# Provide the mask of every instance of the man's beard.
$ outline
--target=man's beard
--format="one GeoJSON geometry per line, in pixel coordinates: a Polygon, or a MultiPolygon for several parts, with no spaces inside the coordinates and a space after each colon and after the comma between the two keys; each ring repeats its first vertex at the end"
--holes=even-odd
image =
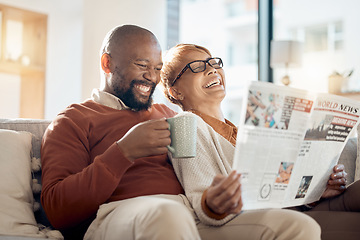
{"type": "Polygon", "coordinates": [[[141,80],[135,80],[131,81],[130,86],[126,91],[120,87],[114,87],[114,90],[117,97],[121,99],[124,104],[132,110],[135,111],[148,110],[151,106],[153,101],[152,96],[156,86],[156,84],[152,82],[141,80]],[[151,87],[151,88],[148,100],[146,102],[142,102],[138,99],[134,93],[135,85],[136,84],[143,84],[151,87]]]}

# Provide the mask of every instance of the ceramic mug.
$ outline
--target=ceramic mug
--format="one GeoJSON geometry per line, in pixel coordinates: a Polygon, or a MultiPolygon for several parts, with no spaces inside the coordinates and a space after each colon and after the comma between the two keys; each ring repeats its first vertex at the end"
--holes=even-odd
{"type": "Polygon", "coordinates": [[[169,150],[174,158],[188,158],[196,156],[196,149],[197,127],[197,120],[195,116],[188,114],[183,115],[178,115],[172,118],[168,118],[167,121],[169,124],[169,128],[171,135],[171,145],[167,146],[169,150]]]}

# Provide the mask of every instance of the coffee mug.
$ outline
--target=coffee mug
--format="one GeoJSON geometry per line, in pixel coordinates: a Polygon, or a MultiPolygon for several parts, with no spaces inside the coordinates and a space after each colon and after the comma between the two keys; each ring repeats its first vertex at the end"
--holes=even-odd
{"type": "Polygon", "coordinates": [[[197,127],[197,118],[193,115],[187,114],[181,115],[176,116],[172,118],[168,118],[167,121],[169,124],[169,128],[171,135],[171,145],[167,146],[169,150],[174,158],[188,158],[196,156],[196,149],[197,127]]]}

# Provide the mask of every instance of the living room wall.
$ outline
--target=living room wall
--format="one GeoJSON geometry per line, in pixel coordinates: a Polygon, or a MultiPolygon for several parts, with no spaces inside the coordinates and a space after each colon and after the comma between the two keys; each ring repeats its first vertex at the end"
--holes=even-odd
{"type": "MultiPolygon", "coordinates": [[[[99,61],[99,51],[102,40],[108,30],[118,25],[129,23],[139,25],[147,28],[153,31],[158,38],[162,46],[165,46],[166,36],[166,0],[135,0],[129,1],[107,0],[102,1],[90,0],[64,0],[60,1],[38,0],[0,0],[0,3],[37,12],[48,14],[46,80],[45,107],[45,118],[50,119],[55,118],[56,114],[70,104],[84,100],[90,96],[92,89],[100,86],[99,61]]],[[[18,86],[14,84],[8,87],[18,86]]],[[[14,94],[19,93],[15,89],[14,94]]]]}
{"type": "Polygon", "coordinates": [[[149,29],[156,35],[159,40],[161,45],[165,47],[166,35],[166,0],[135,0],[129,1],[107,0],[103,1],[91,0],[86,0],[84,3],[84,13],[83,44],[84,48],[83,53],[82,99],[89,97],[93,88],[100,86],[99,68],[100,64],[99,59],[99,52],[103,38],[108,31],[117,25],[126,24],[135,24],[149,29]]]}
{"type": "MultiPolygon", "coordinates": [[[[82,0],[65,0],[59,1],[37,0],[27,1],[29,0],[0,0],[0,3],[19,8],[41,13],[48,15],[47,34],[46,68],[45,99],[45,118],[52,118],[63,108],[73,102],[81,100],[81,74],[82,42],[82,27],[83,23],[82,16],[82,0]]],[[[10,91],[19,92],[13,89],[8,90],[10,91]]]]}

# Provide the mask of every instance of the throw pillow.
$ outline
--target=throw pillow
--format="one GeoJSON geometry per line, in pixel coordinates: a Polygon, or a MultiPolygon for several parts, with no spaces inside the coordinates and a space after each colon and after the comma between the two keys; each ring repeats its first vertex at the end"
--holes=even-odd
{"type": "Polygon", "coordinates": [[[360,180],[360,123],[357,127],[357,156],[356,161],[355,172],[354,181],[360,180]]]}
{"type": "Polygon", "coordinates": [[[32,180],[31,173],[31,145],[32,135],[27,132],[16,132],[16,131],[0,129],[0,214],[0,235],[34,236],[39,236],[39,229],[36,222],[33,211],[33,194],[31,184],[32,180]]]}

